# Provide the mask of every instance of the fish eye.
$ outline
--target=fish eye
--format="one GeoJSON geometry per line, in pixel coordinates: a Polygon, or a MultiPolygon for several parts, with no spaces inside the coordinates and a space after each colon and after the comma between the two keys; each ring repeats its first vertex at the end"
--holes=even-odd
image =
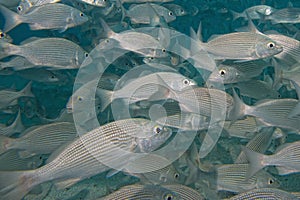
{"type": "Polygon", "coordinates": [[[5,34],[2,32],[0,32],[0,38],[4,38],[5,34]]]}
{"type": "Polygon", "coordinates": [[[220,74],[223,78],[226,74],[226,70],[223,69],[219,71],[220,74]]]}
{"type": "Polygon", "coordinates": [[[183,84],[188,85],[190,84],[190,81],[188,79],[184,79],[183,82],[183,84]]]}
{"type": "Polygon", "coordinates": [[[156,126],[154,127],[154,131],[157,135],[158,134],[162,132],[162,127],[160,126],[156,126]]]}
{"type": "Polygon", "coordinates": [[[18,6],[17,9],[18,11],[22,11],[23,10],[21,6],[18,6]]]}
{"type": "Polygon", "coordinates": [[[77,100],[81,102],[83,99],[80,95],[79,97],[78,95],[77,100]]]}
{"type": "Polygon", "coordinates": [[[267,47],[271,49],[275,47],[275,46],[274,42],[269,42],[267,45],[267,47]]]}
{"type": "Polygon", "coordinates": [[[49,78],[53,79],[57,78],[53,75],[49,78]]]}
{"type": "Polygon", "coordinates": [[[88,57],[89,54],[87,53],[85,53],[85,57],[88,57]]]}
{"type": "Polygon", "coordinates": [[[275,181],[273,179],[269,179],[268,182],[269,185],[272,185],[275,181]]]}
{"type": "Polygon", "coordinates": [[[179,174],[177,173],[175,173],[174,176],[175,179],[178,179],[179,178],[179,174]]]}
{"type": "Polygon", "coordinates": [[[173,195],[171,194],[166,194],[164,198],[164,200],[173,200],[173,195]]]}
{"type": "Polygon", "coordinates": [[[173,16],[173,12],[170,11],[168,14],[170,15],[168,16],[173,16]]]}
{"type": "Polygon", "coordinates": [[[80,13],[80,16],[83,17],[85,15],[82,13],[80,13]]]}
{"type": "Polygon", "coordinates": [[[166,50],[167,49],[162,49],[162,53],[163,51],[165,54],[166,50]]]}

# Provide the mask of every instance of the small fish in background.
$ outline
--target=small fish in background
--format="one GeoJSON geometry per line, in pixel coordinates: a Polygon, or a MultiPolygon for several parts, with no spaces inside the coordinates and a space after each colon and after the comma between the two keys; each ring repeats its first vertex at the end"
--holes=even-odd
{"type": "MultiPolygon", "coordinates": [[[[63,0],[21,0],[17,8],[18,13],[21,15],[23,15],[29,12],[36,7],[42,6],[46,4],[51,4],[60,2],[63,0]]],[[[104,7],[106,6],[108,1],[106,0],[79,0],[79,2],[83,2],[94,6],[104,7]]]]}
{"type": "Polygon", "coordinates": [[[176,16],[177,17],[184,16],[186,15],[190,13],[181,6],[176,4],[163,4],[163,6],[173,12],[176,16]]]}
{"type": "Polygon", "coordinates": [[[272,24],[287,23],[295,24],[300,23],[300,18],[299,16],[300,12],[300,8],[290,7],[289,8],[285,8],[277,10],[273,12],[271,12],[271,14],[266,16],[262,16],[262,21],[266,20],[270,20],[272,24]]]}
{"type": "Polygon", "coordinates": [[[250,163],[248,168],[247,177],[250,177],[266,166],[276,166],[277,170],[278,170],[278,174],[283,175],[299,172],[300,168],[299,159],[299,149],[300,141],[295,141],[297,142],[290,143],[286,143],[280,146],[273,155],[265,155],[254,151],[247,148],[248,147],[243,147],[243,150],[249,162],[250,163]]]}
{"type": "Polygon", "coordinates": [[[132,24],[150,24],[154,17],[156,17],[156,15],[161,16],[162,16],[167,23],[171,22],[175,20],[176,20],[176,14],[172,11],[163,6],[157,5],[158,4],[153,4],[149,3],[151,4],[141,4],[133,5],[127,10],[124,9],[124,17],[129,17],[132,24]],[[150,7],[151,5],[152,9],[148,7],[150,7]]]}
{"type": "Polygon", "coordinates": [[[233,16],[233,20],[240,18],[248,19],[248,15],[252,20],[256,19],[260,19],[262,14],[262,16],[267,16],[272,14],[272,13],[276,11],[276,9],[270,6],[266,5],[256,5],[258,6],[253,6],[246,9],[241,13],[236,12],[232,10],[230,10],[233,16]]]}
{"type": "Polygon", "coordinates": [[[267,199],[271,199],[278,200],[282,199],[287,200],[294,200],[298,199],[297,196],[292,193],[286,192],[286,191],[274,188],[258,188],[260,189],[255,189],[244,192],[227,199],[228,200],[248,200],[267,199]]]}
{"type": "Polygon", "coordinates": [[[0,108],[5,108],[11,105],[16,105],[17,103],[18,98],[23,97],[35,97],[33,93],[32,95],[31,88],[32,82],[29,82],[22,90],[18,91],[11,90],[7,89],[0,90],[0,108]]]}
{"type": "Polygon", "coordinates": [[[216,167],[217,175],[217,190],[221,190],[230,191],[236,193],[244,192],[252,189],[259,188],[277,188],[280,186],[278,181],[272,175],[267,172],[263,170],[259,171],[259,173],[247,179],[247,176],[248,164],[224,164],[226,165],[221,165],[216,167]]]}
{"type": "MultiPolygon", "coordinates": [[[[18,55],[24,57],[31,63],[35,65],[42,66],[51,67],[61,69],[70,69],[79,68],[84,59],[88,56],[88,53],[83,50],[80,46],[68,40],[60,38],[41,38],[43,39],[38,39],[31,42],[26,43],[22,45],[14,45],[9,43],[3,42],[0,43],[0,48],[2,51],[0,54],[0,58],[4,58],[13,55],[18,55]]],[[[19,70],[23,68],[18,66],[19,70]]],[[[26,70],[26,64],[25,67],[26,70]]]]}
{"type": "Polygon", "coordinates": [[[31,12],[23,15],[20,15],[12,11],[5,7],[0,5],[0,12],[5,18],[3,30],[5,33],[22,23],[28,23],[31,30],[37,30],[50,29],[59,30],[62,32],[66,31],[67,29],[84,23],[88,21],[88,17],[83,13],[75,8],[68,6],[64,4],[56,3],[51,4],[46,4],[42,6],[34,8],[31,12]]]}
{"type": "Polygon", "coordinates": [[[12,43],[13,40],[12,39],[9,35],[5,33],[0,29],[0,41],[4,41],[10,43],[12,43]]]}

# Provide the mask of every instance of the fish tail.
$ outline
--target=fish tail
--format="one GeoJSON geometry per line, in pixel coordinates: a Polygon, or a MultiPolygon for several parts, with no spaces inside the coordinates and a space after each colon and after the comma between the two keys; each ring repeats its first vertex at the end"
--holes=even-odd
{"type": "Polygon", "coordinates": [[[13,139],[10,138],[3,135],[0,135],[0,155],[6,152],[9,148],[9,146],[13,139]]]}
{"type": "Polygon", "coordinates": [[[116,34],[108,25],[102,18],[99,18],[101,25],[103,28],[103,32],[105,37],[109,38],[116,34]]]}
{"type": "Polygon", "coordinates": [[[31,91],[32,82],[31,81],[19,92],[23,95],[22,96],[30,97],[34,97],[34,95],[31,91]]]}
{"type": "Polygon", "coordinates": [[[254,151],[244,146],[242,146],[242,150],[245,154],[247,158],[248,162],[249,160],[249,165],[246,176],[246,179],[249,179],[251,177],[264,167],[263,160],[264,155],[254,151]]]}
{"type": "Polygon", "coordinates": [[[4,27],[2,29],[5,33],[9,31],[15,27],[19,24],[22,23],[22,17],[16,13],[1,5],[0,6],[0,12],[3,16],[4,20],[4,27]]]}
{"type": "MultiPolygon", "coordinates": [[[[4,41],[1,41],[0,44],[0,59],[13,55],[17,55],[20,49],[18,46],[14,45],[4,41]]],[[[1,8],[1,4],[0,6],[1,8]]]]}
{"type": "Polygon", "coordinates": [[[7,200],[21,200],[34,186],[38,184],[34,178],[34,170],[29,170],[31,171],[1,171],[0,174],[0,199],[7,200]]]}
{"type": "Polygon", "coordinates": [[[101,104],[101,112],[103,112],[108,105],[112,102],[112,99],[113,91],[106,90],[104,89],[98,88],[97,91],[97,96],[101,97],[100,98],[101,104]]]}
{"type": "Polygon", "coordinates": [[[235,20],[243,17],[242,13],[239,13],[232,10],[230,10],[231,15],[232,13],[233,19],[231,20],[235,21],[235,20]]]}
{"type": "Polygon", "coordinates": [[[247,105],[241,100],[237,94],[233,88],[233,91],[234,107],[228,117],[232,122],[230,123],[234,123],[234,122],[239,119],[243,119],[245,116],[249,114],[248,111],[251,110],[251,107],[247,105]]]}

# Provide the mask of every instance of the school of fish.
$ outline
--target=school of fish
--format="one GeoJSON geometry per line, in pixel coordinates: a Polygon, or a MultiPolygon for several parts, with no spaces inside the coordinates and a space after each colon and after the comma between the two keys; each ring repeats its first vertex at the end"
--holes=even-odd
{"type": "Polygon", "coordinates": [[[243,1],[235,0],[17,0],[0,0],[0,200],[77,200],[224,200],[254,200],[258,199],[279,200],[300,200],[300,2],[295,0],[286,1],[272,0],[243,1]]]}

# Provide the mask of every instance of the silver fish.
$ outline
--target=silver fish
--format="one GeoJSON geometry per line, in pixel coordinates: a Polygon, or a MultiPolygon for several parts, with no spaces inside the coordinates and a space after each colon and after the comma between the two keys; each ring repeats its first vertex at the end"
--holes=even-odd
{"type": "Polygon", "coordinates": [[[105,164],[115,165],[116,169],[122,169],[127,163],[131,162],[127,153],[132,152],[148,152],[155,150],[165,142],[171,136],[171,130],[165,128],[145,119],[127,119],[109,123],[82,135],[80,138],[76,139],[62,150],[51,155],[47,164],[37,169],[29,171],[20,171],[0,172],[0,191],[1,197],[10,200],[15,200],[20,199],[36,185],[49,181],[56,181],[60,187],[67,187],[79,181],[105,171],[109,169],[105,164]],[[11,180],[4,183],[4,179],[11,180]]]}
{"type": "Polygon", "coordinates": [[[300,8],[295,8],[289,7],[291,8],[285,8],[272,12],[270,15],[261,17],[265,20],[270,20],[272,24],[285,23],[300,23],[300,18],[299,16],[300,12],[300,8]]]}
{"type": "Polygon", "coordinates": [[[154,97],[155,93],[159,93],[155,100],[160,100],[164,98],[168,89],[163,89],[165,83],[167,84],[167,86],[176,91],[181,91],[191,87],[195,85],[195,82],[177,73],[165,72],[158,72],[152,74],[141,77],[130,82],[123,87],[117,90],[113,91],[104,90],[99,88],[97,90],[97,94],[101,100],[102,110],[104,110],[113,100],[118,99],[132,99],[131,101],[132,103],[138,101],[151,99],[149,98],[154,97]],[[164,83],[160,83],[161,82],[160,77],[163,77],[164,83]],[[133,91],[133,93],[129,93],[128,91],[133,91]]]}
{"type": "Polygon", "coordinates": [[[217,66],[217,68],[212,72],[207,81],[209,82],[216,83],[221,83],[225,84],[241,82],[249,80],[254,77],[256,77],[262,73],[263,69],[270,65],[270,64],[262,60],[252,60],[254,61],[240,62],[241,63],[235,62],[224,62],[217,66]]]}
{"type": "Polygon", "coordinates": [[[60,0],[21,0],[17,8],[17,12],[22,15],[28,12],[29,12],[30,9],[32,9],[32,7],[36,7],[41,6],[45,4],[56,3],[62,1],[60,0]]]}
{"type": "Polygon", "coordinates": [[[64,4],[55,3],[53,4],[46,4],[42,6],[34,8],[31,12],[23,15],[20,15],[10,10],[3,6],[0,6],[0,12],[4,15],[5,21],[3,32],[8,32],[9,31],[18,25],[22,23],[28,23],[31,29],[32,30],[53,29],[63,31],[67,30],[68,28],[76,26],[88,21],[88,17],[80,11],[74,8],[64,4]]]}
{"type": "Polygon", "coordinates": [[[175,4],[164,4],[163,6],[171,11],[177,16],[184,16],[188,14],[188,10],[187,12],[182,6],[175,4]]]}
{"type": "Polygon", "coordinates": [[[296,195],[295,197],[292,193],[286,192],[286,191],[274,188],[261,188],[257,189],[254,189],[234,196],[228,199],[229,200],[253,200],[262,199],[277,200],[281,199],[288,200],[294,200],[298,199],[296,195]]]}
{"type": "Polygon", "coordinates": [[[272,56],[277,54],[283,51],[283,47],[275,41],[270,38],[262,33],[248,32],[238,32],[232,33],[222,35],[215,38],[211,40],[206,43],[199,44],[207,51],[212,54],[215,59],[227,59],[248,60],[252,60],[264,58],[272,56]]]}
{"type": "Polygon", "coordinates": [[[153,200],[172,199],[177,200],[181,199],[179,195],[171,190],[167,189],[162,186],[148,185],[129,185],[123,187],[117,191],[105,197],[98,199],[99,200],[106,200],[125,199],[129,199],[136,200],[134,199],[145,200],[151,199],[153,200]]]}
{"type": "Polygon", "coordinates": [[[120,33],[117,33],[113,32],[103,19],[100,19],[101,24],[104,30],[104,34],[109,38],[117,41],[120,48],[138,53],[144,55],[142,56],[159,57],[165,57],[167,56],[166,51],[166,49],[162,47],[162,46],[158,40],[150,35],[140,32],[132,31],[128,31],[120,33]]]}
{"type": "Polygon", "coordinates": [[[12,38],[1,30],[0,31],[0,41],[5,41],[9,43],[13,42],[12,41],[12,38]]]}
{"type": "Polygon", "coordinates": [[[284,175],[292,173],[296,173],[300,171],[299,152],[299,148],[300,142],[298,141],[296,142],[290,143],[286,143],[280,146],[275,153],[276,154],[270,155],[266,155],[256,152],[245,147],[243,147],[243,150],[246,155],[249,162],[249,166],[247,174],[247,177],[250,177],[266,166],[276,166],[278,170],[279,174],[284,175]]]}
{"type": "Polygon", "coordinates": [[[271,14],[276,11],[276,9],[270,6],[266,5],[256,5],[258,6],[253,6],[244,10],[242,13],[238,13],[234,11],[231,10],[231,12],[233,15],[233,20],[235,20],[239,18],[243,18],[247,19],[248,17],[249,15],[250,19],[260,19],[261,17],[261,15],[266,16],[270,15],[271,14]],[[248,16],[247,15],[248,13],[248,16]]]}
{"type": "Polygon", "coordinates": [[[156,4],[139,4],[132,6],[126,11],[125,9],[125,16],[129,17],[131,22],[135,24],[150,24],[153,18],[156,17],[156,14],[163,17],[167,23],[175,20],[177,18],[176,17],[175,13],[164,7],[156,4]],[[150,7],[151,5],[152,9],[148,7],[150,7]]]}
{"type": "Polygon", "coordinates": [[[26,130],[21,134],[26,134],[18,138],[10,138],[1,136],[0,142],[1,146],[0,150],[0,154],[12,149],[18,149],[23,151],[19,151],[23,158],[28,157],[25,155],[31,156],[39,154],[49,154],[51,153],[64,144],[75,139],[77,136],[77,132],[74,124],[69,122],[59,122],[50,124],[31,127],[26,130]]]}
{"type": "Polygon", "coordinates": [[[257,174],[248,179],[246,179],[248,164],[225,164],[227,165],[223,165],[217,166],[217,190],[222,190],[234,192],[238,193],[257,188],[274,188],[279,187],[279,184],[277,180],[270,174],[263,170],[258,173],[260,174],[257,174]]]}
{"type": "Polygon", "coordinates": [[[17,55],[25,57],[29,62],[35,65],[51,67],[63,69],[74,68],[78,68],[84,60],[88,55],[80,46],[68,40],[61,38],[44,38],[38,39],[33,41],[19,46],[4,42],[0,42],[0,50],[1,48],[0,59],[12,55],[17,55]]]}

